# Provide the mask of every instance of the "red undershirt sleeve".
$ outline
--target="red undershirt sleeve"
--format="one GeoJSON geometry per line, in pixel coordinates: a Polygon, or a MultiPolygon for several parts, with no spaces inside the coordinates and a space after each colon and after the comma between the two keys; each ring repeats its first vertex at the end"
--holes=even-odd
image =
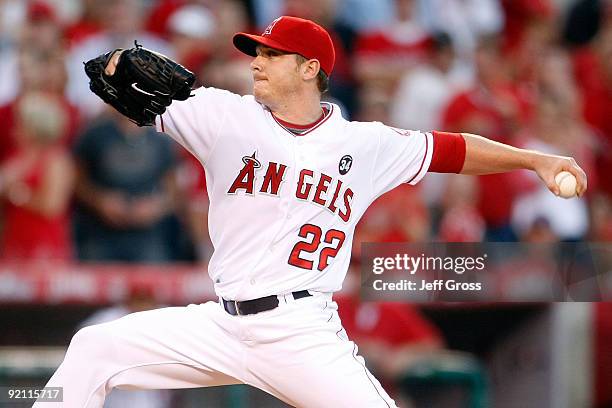
{"type": "Polygon", "coordinates": [[[464,165],[466,152],[466,145],[465,140],[460,133],[456,133],[433,131],[433,150],[431,163],[429,169],[430,172],[445,173],[460,173],[464,165]]]}

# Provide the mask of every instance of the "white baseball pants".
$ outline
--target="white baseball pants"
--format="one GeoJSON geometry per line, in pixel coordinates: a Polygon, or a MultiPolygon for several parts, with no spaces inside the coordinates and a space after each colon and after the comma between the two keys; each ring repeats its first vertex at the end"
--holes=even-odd
{"type": "MultiPolygon", "coordinates": [[[[357,346],[347,338],[337,313],[337,306],[329,294],[314,293],[314,296],[296,300],[290,295],[280,298],[280,306],[273,310],[245,316],[233,316],[224,311],[221,305],[215,302],[134,313],[114,321],[83,328],[73,337],[63,362],[46,386],[63,386],[63,407],[72,408],[102,407],[106,395],[115,387],[126,389],[170,389],[202,387],[244,383],[259,388],[292,405],[300,407],[397,407],[365,366],[363,358],[357,355],[357,346]]],[[[53,403],[35,403],[36,408],[49,408],[53,403]]]]}

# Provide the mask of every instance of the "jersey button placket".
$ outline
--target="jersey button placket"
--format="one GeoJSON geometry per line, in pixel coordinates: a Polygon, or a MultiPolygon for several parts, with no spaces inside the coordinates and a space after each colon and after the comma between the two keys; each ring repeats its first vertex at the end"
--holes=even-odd
{"type": "Polygon", "coordinates": [[[303,166],[305,160],[304,143],[305,143],[304,139],[298,136],[296,136],[295,149],[295,154],[297,161],[301,167],[302,166],[303,166]]]}
{"type": "Polygon", "coordinates": [[[290,213],[288,209],[289,209],[289,204],[287,201],[283,201],[281,204],[281,208],[284,213],[286,214],[286,218],[288,219],[292,218],[291,217],[290,213]]]}

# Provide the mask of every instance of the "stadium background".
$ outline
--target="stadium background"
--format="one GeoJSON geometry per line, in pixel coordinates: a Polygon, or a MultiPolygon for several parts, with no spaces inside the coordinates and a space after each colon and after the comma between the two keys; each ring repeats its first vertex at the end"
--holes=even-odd
{"type": "MultiPolygon", "coordinates": [[[[357,227],[351,276],[358,270],[360,242],[458,242],[503,241],[528,243],[589,241],[608,242],[612,239],[612,153],[612,2],[604,0],[290,0],[0,0],[0,198],[2,202],[0,253],[0,385],[41,385],[57,365],[73,333],[83,325],[115,318],[130,311],[215,298],[204,270],[212,249],[206,231],[207,201],[204,176],[196,160],[167,139],[135,127],[100,103],[89,91],[81,62],[117,47],[129,47],[134,40],[177,59],[197,74],[200,85],[221,87],[245,95],[250,89],[249,61],[231,47],[231,35],[237,31],[261,32],[276,15],[290,14],[312,19],[331,30],[339,55],[327,98],[341,105],[348,118],[381,121],[400,128],[472,132],[515,145],[575,157],[589,176],[589,191],[584,199],[556,200],[533,176],[523,172],[483,177],[430,175],[417,187],[400,187],[377,201],[357,227]]],[[[361,304],[351,289],[350,279],[340,300],[344,323],[375,372],[404,406],[585,407],[612,406],[612,306],[607,303],[468,303],[448,305],[361,304]]],[[[242,407],[283,406],[259,391],[237,386],[215,389],[117,395],[106,406],[163,407],[222,406],[242,407]]]]}

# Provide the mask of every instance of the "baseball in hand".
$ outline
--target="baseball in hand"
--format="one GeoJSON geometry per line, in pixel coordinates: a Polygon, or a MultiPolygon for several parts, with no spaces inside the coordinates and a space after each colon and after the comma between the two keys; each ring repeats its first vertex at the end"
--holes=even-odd
{"type": "Polygon", "coordinates": [[[555,176],[555,181],[559,187],[560,191],[560,197],[566,198],[570,198],[576,196],[577,181],[574,175],[567,171],[562,171],[555,176]]]}

